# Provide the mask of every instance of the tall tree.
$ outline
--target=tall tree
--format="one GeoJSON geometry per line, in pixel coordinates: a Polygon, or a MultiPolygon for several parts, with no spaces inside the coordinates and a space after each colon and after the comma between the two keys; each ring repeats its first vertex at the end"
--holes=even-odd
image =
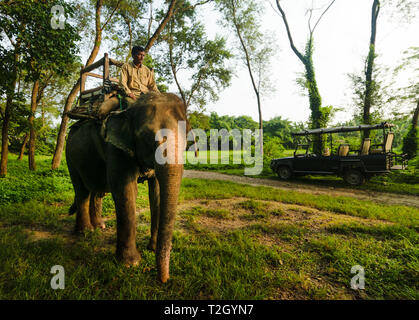
{"type": "Polygon", "coordinates": [[[402,146],[403,153],[407,154],[409,159],[414,158],[418,153],[419,143],[418,139],[419,135],[418,129],[419,113],[419,47],[411,47],[406,52],[402,64],[395,69],[394,76],[397,76],[401,71],[406,69],[410,71],[410,75],[407,86],[399,89],[393,96],[398,103],[407,102],[414,106],[412,111],[413,115],[411,121],[408,132],[403,139],[403,148],[402,146]]]}
{"type": "MultiPolygon", "coordinates": [[[[57,143],[52,162],[52,169],[58,168],[61,162],[68,122],[68,118],[66,114],[72,107],[80,88],[80,78],[74,85],[67,98],[65,105],[59,132],[57,139],[57,143]]],[[[96,0],[95,21],[95,41],[90,55],[85,65],[85,67],[93,63],[98,53],[102,40],[102,34],[115,12],[119,7],[123,0],[117,1],[115,6],[108,16],[103,24],[101,21],[101,13],[104,2],[103,0],[96,0]]],[[[172,17],[175,4],[176,4],[176,0],[171,0],[168,8],[167,13],[158,26],[152,36],[148,41],[145,50],[148,51],[157,39],[163,29],[172,17]]]]}
{"type": "Polygon", "coordinates": [[[120,8],[116,11],[113,28],[119,30],[118,32],[106,32],[104,38],[111,41],[107,44],[111,47],[110,52],[113,58],[118,60],[127,62],[131,56],[131,49],[135,43],[146,43],[149,37],[147,36],[148,28],[151,24],[152,17],[146,17],[147,10],[152,7],[153,0],[145,1],[125,0],[121,2],[120,8]]]}
{"type": "MultiPolygon", "coordinates": [[[[256,98],[259,118],[259,129],[263,130],[262,109],[261,95],[274,89],[268,85],[269,81],[269,75],[268,71],[269,61],[273,54],[272,43],[267,42],[268,38],[261,31],[260,21],[259,17],[263,11],[263,7],[257,2],[253,0],[218,0],[219,6],[224,15],[225,20],[232,28],[238,39],[240,51],[240,55],[247,69],[254,93],[256,98]]],[[[263,154],[263,145],[261,142],[260,147],[260,153],[263,154]]]]}
{"type": "MultiPolygon", "coordinates": [[[[322,107],[321,96],[319,92],[315,75],[313,59],[313,55],[314,31],[325,14],[336,0],[332,0],[321,14],[313,26],[312,27],[311,20],[314,8],[309,9],[309,18],[308,22],[309,32],[308,40],[307,40],[304,54],[301,53],[295,46],[284,10],[282,8],[279,0],[276,0],[277,7],[281,14],[287,33],[290,45],[292,50],[305,67],[305,86],[308,91],[311,114],[310,120],[312,128],[319,128],[326,125],[330,118],[331,107],[322,107]]],[[[320,134],[314,138],[314,152],[318,154],[322,153],[324,142],[320,134]]]]}
{"type": "MultiPolygon", "coordinates": [[[[74,85],[67,97],[64,107],[62,118],[59,131],[57,138],[56,148],[53,156],[52,163],[52,169],[57,169],[59,166],[61,161],[63,148],[64,148],[65,139],[67,128],[69,118],[66,113],[71,109],[78,93],[80,88],[80,79],[74,84],[74,85]]],[[[105,20],[105,21],[102,25],[101,19],[102,11],[104,3],[104,0],[97,0],[95,7],[95,35],[94,44],[89,56],[86,62],[85,67],[93,63],[96,58],[100,48],[102,40],[102,35],[103,31],[109,23],[112,17],[120,3],[120,1],[118,1],[114,9],[105,20]]]]}
{"type": "MultiPolygon", "coordinates": [[[[365,79],[365,91],[364,95],[363,116],[363,124],[371,124],[371,119],[370,112],[372,104],[373,91],[377,89],[373,79],[374,66],[374,62],[376,57],[375,49],[375,45],[377,26],[377,22],[378,16],[380,9],[380,0],[373,0],[372,8],[371,13],[371,32],[369,46],[369,51],[366,62],[365,79]]],[[[369,130],[364,131],[364,137],[367,138],[369,137],[369,130]]]]}
{"type": "Polygon", "coordinates": [[[10,40],[14,48],[8,52],[4,52],[3,50],[1,59],[2,69],[6,66],[11,66],[7,71],[7,73],[2,71],[1,75],[2,81],[1,80],[2,86],[5,84],[2,91],[4,91],[6,95],[6,100],[5,109],[2,113],[2,143],[0,167],[0,177],[3,177],[7,175],[8,146],[9,142],[8,134],[12,110],[12,106],[14,99],[15,91],[17,80],[18,67],[19,61],[20,40],[19,37],[16,41],[10,40]]]}
{"type": "Polygon", "coordinates": [[[145,52],[147,53],[153,45],[158,38],[160,34],[169,22],[172,17],[173,16],[177,0],[171,0],[166,14],[159,24],[152,36],[149,38],[145,47],[145,52]]]}
{"type": "Polygon", "coordinates": [[[170,80],[175,83],[182,98],[187,108],[192,104],[196,106],[198,110],[202,110],[208,101],[216,101],[218,98],[218,92],[230,84],[231,76],[231,71],[225,66],[225,62],[233,55],[225,48],[225,39],[218,36],[213,40],[208,40],[205,31],[203,24],[197,20],[197,15],[194,6],[188,1],[180,1],[175,10],[176,16],[169,22],[168,26],[162,34],[162,39],[161,43],[165,43],[166,45],[159,58],[159,65],[161,73],[170,80]],[[181,79],[188,75],[190,75],[188,85],[181,83],[181,79]]]}
{"type": "MultiPolygon", "coordinates": [[[[71,16],[74,12],[72,6],[63,1],[51,1],[35,2],[27,0],[21,0],[19,1],[11,1],[6,4],[2,3],[0,8],[2,17],[1,31],[6,34],[10,42],[10,46],[15,52],[15,57],[14,66],[11,72],[13,80],[9,86],[10,100],[13,101],[14,89],[16,85],[16,77],[19,69],[24,69],[26,72],[25,81],[33,83],[33,92],[31,102],[33,113],[36,106],[39,84],[45,70],[49,70],[52,72],[60,72],[64,77],[68,73],[62,68],[68,63],[75,60],[77,49],[75,42],[78,40],[78,35],[72,26],[68,24],[62,29],[54,29],[51,24],[51,9],[53,5],[58,5],[62,6],[67,14],[71,16]]],[[[2,169],[1,175],[7,174],[7,153],[8,135],[7,128],[9,119],[6,118],[6,126],[3,122],[4,138],[3,136],[2,169]]],[[[34,133],[32,125],[29,142],[30,146],[34,147],[34,133]]],[[[30,169],[34,169],[34,161],[30,162],[30,169]]],[[[30,116],[30,121],[34,119],[30,116]]],[[[10,113],[10,109],[6,112],[10,113]]]]}
{"type": "Polygon", "coordinates": [[[416,104],[416,106],[414,110],[410,128],[403,140],[403,148],[402,146],[403,153],[407,154],[409,159],[411,159],[417,156],[419,147],[419,140],[418,142],[419,136],[418,128],[419,112],[419,99],[418,97],[416,104]]]}
{"type": "Polygon", "coordinates": [[[40,76],[33,81],[31,98],[30,107],[30,114],[28,118],[29,128],[28,153],[29,161],[28,160],[30,170],[36,170],[35,155],[35,142],[36,138],[35,119],[35,113],[39,104],[42,99],[44,92],[45,88],[50,84],[50,81],[54,73],[49,71],[49,74],[44,75],[40,76]]]}
{"type": "MultiPolygon", "coordinates": [[[[365,123],[369,124],[381,121],[383,117],[384,106],[389,102],[394,101],[400,102],[404,100],[402,90],[397,92],[393,92],[394,83],[383,81],[382,67],[377,62],[377,50],[376,41],[379,16],[390,18],[398,24],[408,23],[412,19],[419,8],[419,3],[415,0],[386,0],[381,2],[378,0],[372,0],[370,22],[370,37],[368,51],[364,64],[364,69],[361,74],[349,74],[353,84],[354,92],[354,104],[360,109],[355,111],[354,117],[358,123],[365,123]]],[[[374,132],[365,131],[364,136],[368,137],[374,132]]],[[[403,70],[403,65],[398,68],[403,70]]]]}

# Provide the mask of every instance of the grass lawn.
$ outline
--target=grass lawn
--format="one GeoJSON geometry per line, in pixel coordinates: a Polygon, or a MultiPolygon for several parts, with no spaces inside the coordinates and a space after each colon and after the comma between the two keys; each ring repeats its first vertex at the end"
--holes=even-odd
{"type": "Polygon", "coordinates": [[[140,184],[137,202],[137,246],[143,258],[138,268],[126,268],[115,260],[116,222],[114,208],[110,195],[105,196],[104,213],[107,229],[76,237],[71,233],[76,219],[67,212],[73,198],[73,191],[64,162],[58,171],[50,171],[50,157],[37,157],[37,172],[28,172],[26,161],[18,162],[13,154],[9,161],[8,176],[0,181],[0,299],[419,299],[419,209],[402,206],[387,206],[352,198],[300,193],[265,187],[253,187],[227,182],[193,179],[183,179],[173,242],[171,261],[171,278],[167,284],[158,283],[154,254],[146,249],[150,231],[150,217],[146,184],[140,184]],[[54,265],[62,265],[65,269],[65,290],[52,290],[50,284],[53,275],[49,272],[54,265]],[[365,271],[365,290],[350,289],[351,267],[361,265],[365,271]]]}

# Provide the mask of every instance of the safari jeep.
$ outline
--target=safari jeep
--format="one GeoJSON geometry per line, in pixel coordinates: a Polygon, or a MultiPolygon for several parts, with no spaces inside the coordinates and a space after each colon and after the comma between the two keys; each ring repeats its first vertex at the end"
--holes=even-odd
{"type": "Polygon", "coordinates": [[[398,155],[392,152],[392,145],[394,138],[394,133],[390,129],[395,125],[388,123],[383,123],[375,125],[362,125],[349,127],[323,128],[310,130],[306,130],[291,134],[295,137],[306,137],[309,142],[308,144],[297,144],[293,157],[286,157],[272,160],[270,166],[273,171],[278,174],[280,179],[287,180],[295,176],[310,174],[317,175],[337,175],[342,177],[350,185],[361,185],[368,179],[375,175],[388,173],[392,170],[407,169],[407,164],[406,155],[398,155]],[[332,133],[338,133],[382,129],[383,133],[384,141],[379,144],[372,145],[369,138],[364,139],[359,149],[355,150],[351,149],[349,145],[344,143],[339,145],[335,153],[330,153],[333,148],[332,133]],[[310,136],[314,135],[322,135],[329,134],[330,148],[326,148],[321,156],[308,151],[311,144],[310,136]]]}

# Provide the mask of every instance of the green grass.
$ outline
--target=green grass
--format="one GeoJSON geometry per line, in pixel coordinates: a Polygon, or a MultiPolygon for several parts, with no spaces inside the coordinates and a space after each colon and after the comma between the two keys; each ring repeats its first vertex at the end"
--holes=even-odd
{"type": "Polygon", "coordinates": [[[123,267],[115,258],[116,222],[112,198],[107,194],[104,203],[104,213],[107,229],[77,237],[72,234],[75,218],[66,213],[73,199],[72,187],[65,164],[57,171],[49,171],[50,157],[37,157],[38,171],[28,172],[27,163],[17,161],[11,157],[9,161],[9,175],[0,181],[0,299],[418,299],[419,259],[419,209],[403,206],[387,206],[347,197],[320,196],[265,187],[252,187],[226,182],[184,178],[179,201],[180,205],[174,232],[171,260],[171,278],[167,284],[158,283],[154,254],[146,249],[150,233],[147,184],[140,184],[137,205],[139,212],[136,243],[142,257],[140,266],[132,268],[123,267]],[[365,268],[365,290],[350,290],[351,268],[356,264],[365,268]],[[65,269],[65,290],[53,290],[50,286],[52,275],[50,271],[53,265],[62,265],[65,269]]]}
{"type": "MultiPolygon", "coordinates": [[[[419,195],[419,169],[417,169],[417,159],[409,161],[408,170],[398,170],[384,175],[374,176],[362,186],[349,186],[344,182],[342,178],[335,176],[318,176],[308,175],[299,177],[295,177],[290,181],[311,185],[316,185],[328,187],[336,187],[343,188],[364,190],[415,195],[419,195]]],[[[215,171],[226,174],[244,176],[244,167],[253,167],[253,165],[249,166],[245,165],[243,161],[239,164],[233,164],[233,156],[238,157],[239,151],[217,151],[219,153],[207,151],[207,153],[203,152],[199,153],[199,160],[207,158],[207,164],[200,163],[196,164],[186,163],[185,168],[188,169],[210,171],[215,171]],[[230,163],[226,164],[221,163],[221,156],[228,158],[230,163]],[[216,160],[218,155],[219,162],[216,164],[210,164],[210,159],[216,160]]],[[[274,179],[278,179],[277,175],[270,169],[270,159],[264,159],[263,169],[261,173],[255,177],[274,179]]],[[[276,158],[292,156],[295,150],[284,150],[276,158]]],[[[186,153],[189,160],[193,157],[193,152],[189,151],[186,153]]]]}
{"type": "Polygon", "coordinates": [[[226,199],[234,197],[245,197],[251,199],[267,200],[285,203],[303,205],[322,210],[343,214],[365,218],[386,220],[408,226],[419,230],[419,222],[418,209],[404,206],[392,206],[379,204],[369,201],[340,196],[318,195],[289,191],[267,187],[250,187],[230,182],[213,180],[189,179],[185,179],[183,183],[184,188],[181,192],[180,199],[226,199]]]}

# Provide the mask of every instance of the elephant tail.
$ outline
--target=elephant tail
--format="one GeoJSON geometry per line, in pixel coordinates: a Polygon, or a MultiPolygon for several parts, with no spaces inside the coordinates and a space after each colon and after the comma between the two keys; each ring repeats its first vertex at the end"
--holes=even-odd
{"type": "Polygon", "coordinates": [[[69,211],[69,215],[72,215],[76,212],[77,208],[75,202],[73,202],[73,203],[70,207],[68,213],[69,211]]]}

